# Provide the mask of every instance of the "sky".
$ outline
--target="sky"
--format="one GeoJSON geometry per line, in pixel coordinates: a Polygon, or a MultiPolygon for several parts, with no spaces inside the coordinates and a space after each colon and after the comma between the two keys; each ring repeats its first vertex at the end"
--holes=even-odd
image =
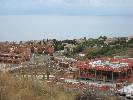
{"type": "Polygon", "coordinates": [[[37,39],[49,38],[64,39],[70,39],[84,37],[97,37],[101,35],[106,35],[110,37],[121,36],[133,36],[133,0],[0,0],[0,41],[7,41],[5,40],[13,41],[37,39]]]}
{"type": "Polygon", "coordinates": [[[81,16],[86,15],[133,15],[133,0],[0,0],[0,14],[3,15],[8,15],[12,14],[14,15],[19,14],[23,15],[32,14],[37,15],[35,14],[54,15],[77,15],[81,16]]]}

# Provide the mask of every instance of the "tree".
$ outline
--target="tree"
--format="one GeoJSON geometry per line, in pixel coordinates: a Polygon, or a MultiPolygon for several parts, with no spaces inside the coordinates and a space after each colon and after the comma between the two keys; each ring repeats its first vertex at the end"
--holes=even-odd
{"type": "Polygon", "coordinates": [[[106,36],[99,36],[101,37],[97,38],[105,41],[107,38],[106,36]]]}
{"type": "Polygon", "coordinates": [[[75,48],[74,47],[73,53],[78,53],[82,52],[85,48],[85,46],[81,44],[79,45],[75,48]]]}

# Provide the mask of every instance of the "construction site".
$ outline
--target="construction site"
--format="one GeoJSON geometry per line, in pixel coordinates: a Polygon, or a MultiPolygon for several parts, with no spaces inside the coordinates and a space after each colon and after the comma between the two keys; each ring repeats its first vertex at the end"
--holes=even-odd
{"type": "MultiPolygon", "coordinates": [[[[54,48],[52,44],[50,43],[46,43],[44,44],[28,42],[29,43],[19,44],[14,44],[4,43],[0,44],[0,60],[1,64],[0,66],[0,70],[4,72],[8,72],[13,75],[17,78],[25,78],[28,80],[32,79],[34,81],[38,80],[41,82],[45,82],[48,84],[57,84],[55,85],[60,86],[67,92],[76,92],[80,93],[86,90],[88,90],[92,92],[95,91],[103,91],[100,93],[103,93],[109,96],[111,95],[115,95],[117,93],[126,95],[126,92],[125,92],[121,89],[124,88],[125,84],[128,84],[132,86],[133,80],[133,58],[119,58],[115,57],[101,58],[82,60],[71,58],[70,58],[63,56],[58,56],[59,54],[55,52],[54,53],[54,48]]],[[[130,97],[132,96],[131,94],[130,97]]]]}
{"type": "Polygon", "coordinates": [[[133,68],[133,59],[128,58],[126,59],[115,59],[110,58],[106,59],[102,59],[91,61],[77,61],[76,63],[76,67],[79,68],[79,74],[78,78],[87,79],[102,81],[113,82],[123,82],[129,79],[131,76],[133,68]]]}

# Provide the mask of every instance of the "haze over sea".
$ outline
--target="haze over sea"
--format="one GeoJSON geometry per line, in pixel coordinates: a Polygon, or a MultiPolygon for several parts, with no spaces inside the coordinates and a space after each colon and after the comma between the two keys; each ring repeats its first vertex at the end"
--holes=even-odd
{"type": "Polygon", "coordinates": [[[84,37],[91,38],[96,38],[102,35],[102,36],[105,35],[109,37],[128,36],[133,36],[133,0],[0,0],[0,41],[11,41],[30,40],[34,40],[51,38],[52,39],[54,38],[62,40],[65,39],[71,39],[84,37]]]}
{"type": "Polygon", "coordinates": [[[48,15],[3,15],[5,16],[0,16],[0,34],[1,32],[0,40],[3,41],[9,40],[10,41],[28,40],[37,39],[35,40],[46,38],[44,39],[48,38],[65,39],[71,39],[84,37],[91,38],[95,38],[101,35],[105,35],[110,37],[123,36],[133,36],[133,27],[132,29],[133,23],[133,16],[72,16],[48,15]]]}

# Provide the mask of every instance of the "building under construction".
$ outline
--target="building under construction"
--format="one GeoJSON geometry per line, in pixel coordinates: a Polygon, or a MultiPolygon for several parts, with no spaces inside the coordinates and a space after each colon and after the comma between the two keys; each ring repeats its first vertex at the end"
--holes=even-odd
{"type": "Polygon", "coordinates": [[[108,58],[110,59],[95,60],[91,61],[77,61],[75,66],[78,68],[78,73],[77,77],[81,79],[99,80],[103,81],[120,82],[127,81],[127,79],[131,76],[133,69],[133,59],[112,59],[108,58]]]}

